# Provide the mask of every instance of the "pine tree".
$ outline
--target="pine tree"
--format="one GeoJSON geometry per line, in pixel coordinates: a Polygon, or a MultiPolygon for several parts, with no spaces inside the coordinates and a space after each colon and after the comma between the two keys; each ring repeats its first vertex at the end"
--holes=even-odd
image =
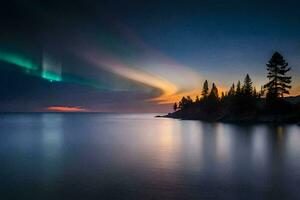
{"type": "Polygon", "coordinates": [[[197,105],[200,101],[198,94],[195,99],[195,103],[197,103],[197,105]]]}
{"type": "Polygon", "coordinates": [[[247,96],[252,96],[253,90],[252,81],[249,75],[247,74],[244,80],[243,90],[243,94],[247,96]]]}
{"type": "Polygon", "coordinates": [[[176,111],[178,107],[176,101],[173,106],[174,111],[176,111]]]}
{"type": "Polygon", "coordinates": [[[187,101],[189,104],[193,103],[193,101],[191,97],[189,96],[187,96],[187,101]]]}
{"type": "Polygon", "coordinates": [[[208,96],[209,90],[208,86],[208,82],[206,79],[203,85],[202,93],[201,94],[203,98],[206,98],[208,96]]]}
{"type": "Polygon", "coordinates": [[[210,96],[213,96],[217,98],[218,99],[219,98],[218,91],[217,87],[216,86],[214,82],[212,85],[211,93],[210,91],[210,96]]]}
{"type": "Polygon", "coordinates": [[[179,108],[182,109],[186,109],[190,107],[193,103],[193,101],[190,96],[186,96],[188,97],[182,97],[181,101],[179,103],[179,108]]]}
{"type": "Polygon", "coordinates": [[[235,85],[234,82],[229,90],[228,95],[229,96],[234,96],[235,94],[235,85]]]}
{"type": "Polygon", "coordinates": [[[257,91],[255,87],[253,89],[253,96],[255,97],[259,97],[259,94],[257,94],[257,91]]]}
{"type": "Polygon", "coordinates": [[[261,89],[259,93],[259,97],[261,98],[265,96],[265,90],[264,86],[261,86],[261,89]]]}
{"type": "Polygon", "coordinates": [[[220,99],[218,94],[218,90],[214,82],[212,85],[212,87],[210,93],[207,98],[204,102],[206,112],[207,112],[213,115],[217,113],[217,112],[220,107],[220,99]]]}
{"type": "Polygon", "coordinates": [[[186,97],[185,99],[184,95],[179,103],[179,107],[178,105],[179,109],[183,110],[181,109],[184,109],[186,106],[186,97]]]}
{"type": "Polygon", "coordinates": [[[223,91],[221,94],[221,99],[223,100],[225,97],[225,95],[223,91]]]}
{"type": "Polygon", "coordinates": [[[242,91],[241,88],[241,84],[239,80],[237,84],[236,94],[239,95],[240,95],[242,91]]]}
{"type": "Polygon", "coordinates": [[[277,52],[275,52],[267,64],[268,77],[269,81],[264,87],[267,89],[267,98],[270,99],[277,99],[284,96],[284,94],[289,94],[289,90],[291,87],[291,76],[287,76],[286,73],[290,71],[291,69],[292,68],[288,67],[288,63],[284,60],[283,56],[277,52]]]}

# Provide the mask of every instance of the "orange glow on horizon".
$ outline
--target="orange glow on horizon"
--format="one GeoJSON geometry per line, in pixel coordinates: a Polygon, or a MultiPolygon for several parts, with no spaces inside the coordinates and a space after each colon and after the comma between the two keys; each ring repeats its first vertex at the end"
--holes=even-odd
{"type": "MultiPolygon", "coordinates": [[[[164,94],[158,97],[153,98],[147,101],[150,102],[154,102],[158,104],[172,104],[176,102],[179,102],[182,98],[184,95],[185,97],[189,96],[194,100],[195,100],[197,95],[200,99],[201,97],[201,89],[195,89],[195,90],[180,92],[176,93],[172,95],[164,95],[164,94]]],[[[290,94],[285,96],[286,97],[298,96],[300,93],[300,86],[299,88],[292,90],[290,94]]],[[[218,91],[220,98],[223,91],[225,94],[229,89],[218,87],[218,91]]]]}
{"type": "MultiPolygon", "coordinates": [[[[176,93],[172,95],[162,95],[158,97],[147,100],[150,102],[155,102],[159,104],[170,104],[175,102],[179,102],[183,96],[190,96],[194,101],[197,95],[200,99],[201,97],[201,89],[193,89],[195,90],[180,92],[176,93]]],[[[220,97],[221,95],[221,93],[227,91],[225,88],[222,88],[218,87],[218,91],[220,97]]]]}
{"type": "MultiPolygon", "coordinates": [[[[291,92],[290,90],[290,95],[288,96],[296,96],[300,95],[300,85],[299,84],[297,85],[292,87],[291,92]]],[[[299,83],[298,81],[297,83],[299,83]]]]}
{"type": "Polygon", "coordinates": [[[49,106],[51,107],[47,107],[48,112],[49,111],[56,112],[85,112],[89,110],[81,107],[69,106],[49,106]]]}

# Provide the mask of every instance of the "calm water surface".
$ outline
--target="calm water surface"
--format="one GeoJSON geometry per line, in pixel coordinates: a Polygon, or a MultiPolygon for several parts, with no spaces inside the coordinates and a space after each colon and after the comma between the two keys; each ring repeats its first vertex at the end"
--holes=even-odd
{"type": "Polygon", "coordinates": [[[242,126],[218,123],[205,123],[197,121],[183,121],[171,119],[154,118],[154,114],[13,114],[0,115],[0,191],[1,199],[240,199],[300,199],[300,127],[295,125],[279,126],[262,125],[242,126]]]}

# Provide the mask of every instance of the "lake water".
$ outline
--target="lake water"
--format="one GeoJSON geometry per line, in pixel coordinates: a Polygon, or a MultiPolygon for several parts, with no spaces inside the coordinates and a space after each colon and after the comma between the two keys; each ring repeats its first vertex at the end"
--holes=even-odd
{"type": "Polygon", "coordinates": [[[0,118],[0,199],[124,199],[231,199],[300,199],[300,127],[296,125],[279,126],[263,125],[242,126],[218,123],[207,123],[196,121],[184,121],[172,119],[154,118],[154,114],[2,114],[0,118]]]}

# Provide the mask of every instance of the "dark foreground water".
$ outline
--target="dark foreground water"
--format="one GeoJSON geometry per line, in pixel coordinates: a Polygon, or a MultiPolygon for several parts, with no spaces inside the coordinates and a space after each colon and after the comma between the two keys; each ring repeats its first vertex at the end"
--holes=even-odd
{"type": "Polygon", "coordinates": [[[197,121],[183,121],[171,119],[153,118],[154,115],[80,114],[10,114],[0,116],[0,193],[1,199],[129,199],[231,199],[300,199],[300,127],[295,125],[281,126],[256,125],[252,126],[241,126],[218,123],[205,123],[197,121]]]}

